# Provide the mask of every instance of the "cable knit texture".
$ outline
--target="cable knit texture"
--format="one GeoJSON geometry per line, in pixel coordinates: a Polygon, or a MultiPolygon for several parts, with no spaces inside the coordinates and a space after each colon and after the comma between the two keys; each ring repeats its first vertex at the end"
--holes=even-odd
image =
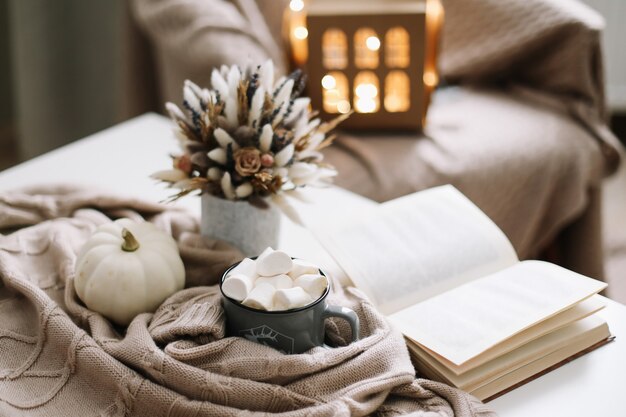
{"type": "Polygon", "coordinates": [[[21,416],[101,415],[106,416],[168,416],[235,415],[278,412],[286,416],[340,416],[377,414],[385,417],[409,413],[418,416],[489,416],[494,414],[474,397],[442,384],[416,378],[402,336],[391,329],[385,320],[357,290],[335,285],[328,302],[354,308],[361,320],[361,341],[346,345],[351,329],[342,321],[327,321],[327,337],[335,349],[315,348],[304,354],[286,355],[266,346],[224,335],[224,317],[217,283],[225,268],[243,257],[234,247],[198,236],[198,221],[186,212],[151,203],[120,198],[95,191],[65,186],[43,189],[36,188],[0,194],[0,286],[0,415],[21,416]],[[86,309],[74,291],[74,266],[78,250],[97,226],[119,216],[149,220],[176,238],[187,272],[186,289],[172,295],[153,313],[139,314],[126,329],[116,327],[99,314],[86,309]]]}

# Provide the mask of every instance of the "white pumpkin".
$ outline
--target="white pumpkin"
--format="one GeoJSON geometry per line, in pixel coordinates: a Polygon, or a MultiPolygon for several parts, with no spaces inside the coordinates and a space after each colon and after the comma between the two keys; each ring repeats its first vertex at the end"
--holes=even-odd
{"type": "Polygon", "coordinates": [[[83,246],[77,258],[75,272],[75,287],[77,294],[89,309],[98,312],[120,325],[127,325],[138,313],[154,311],[168,296],[184,287],[185,273],[175,240],[169,235],[156,228],[153,224],[146,222],[139,223],[126,219],[120,219],[113,222],[101,225],[83,246]]]}

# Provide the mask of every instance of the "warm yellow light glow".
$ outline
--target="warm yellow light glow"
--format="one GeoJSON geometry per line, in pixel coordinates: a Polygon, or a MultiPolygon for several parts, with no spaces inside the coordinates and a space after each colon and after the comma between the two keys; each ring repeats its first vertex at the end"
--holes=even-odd
{"type": "Polygon", "coordinates": [[[346,100],[342,100],[337,103],[337,109],[339,112],[340,113],[344,114],[349,112],[351,108],[350,105],[350,103],[346,100]]]}
{"type": "Polygon", "coordinates": [[[434,87],[437,85],[438,81],[438,77],[436,73],[432,71],[425,71],[423,75],[423,78],[424,84],[430,87],[434,87]]]}
{"type": "Polygon", "coordinates": [[[434,20],[439,21],[440,21],[443,16],[444,11],[443,8],[442,4],[438,1],[428,1],[427,4],[427,16],[428,16],[434,20]]]}
{"type": "Polygon", "coordinates": [[[402,105],[401,101],[399,97],[395,95],[389,95],[385,97],[384,104],[387,111],[391,112],[395,112],[399,111],[397,109],[402,105]]]}
{"type": "Polygon", "coordinates": [[[380,40],[375,36],[369,36],[366,40],[366,47],[372,51],[377,51],[380,47],[380,40]]]}
{"type": "Polygon", "coordinates": [[[391,113],[400,112],[407,112],[410,108],[410,81],[406,72],[401,70],[393,70],[385,77],[384,92],[384,106],[387,111],[391,113]]]}
{"type": "Polygon", "coordinates": [[[354,64],[359,69],[373,69],[378,67],[379,63],[379,56],[380,40],[377,33],[371,28],[367,27],[364,27],[357,30],[354,34],[353,40],[354,52],[354,64]]]}
{"type": "Polygon", "coordinates": [[[325,31],[322,37],[322,64],[327,69],[342,69],[346,68],[348,62],[347,51],[348,47],[346,34],[342,30],[335,28],[330,28],[325,31]]]}
{"type": "Polygon", "coordinates": [[[307,38],[308,36],[308,32],[307,28],[302,26],[299,26],[294,29],[294,36],[298,39],[302,40],[307,38]]]}
{"type": "Polygon", "coordinates": [[[302,39],[296,38],[295,29],[299,27],[307,28],[306,21],[306,14],[302,12],[290,12],[288,21],[289,27],[289,39],[291,46],[293,60],[298,66],[302,66],[306,63],[308,56],[308,46],[306,38],[302,39]]]}
{"type": "Polygon", "coordinates": [[[353,106],[356,111],[360,113],[373,113],[379,110],[380,103],[379,94],[379,81],[377,75],[372,71],[361,71],[356,74],[353,83],[353,89],[354,93],[353,100],[353,106]]]}
{"type": "Polygon", "coordinates": [[[348,101],[349,97],[349,86],[347,78],[341,71],[331,71],[323,77],[321,83],[323,88],[322,93],[323,108],[326,113],[344,113],[350,111],[350,105],[348,101]]]}
{"type": "Polygon", "coordinates": [[[371,113],[375,111],[377,106],[375,101],[371,98],[360,98],[356,100],[355,106],[357,111],[361,113],[371,113]]]}
{"type": "Polygon", "coordinates": [[[301,0],[291,0],[289,6],[292,11],[298,12],[304,9],[304,2],[301,0]]]}
{"type": "Polygon", "coordinates": [[[410,63],[410,40],[408,31],[403,26],[397,26],[388,30],[385,36],[385,63],[388,68],[407,68],[410,63]]]}
{"type": "Polygon", "coordinates": [[[376,96],[378,92],[376,86],[370,83],[362,83],[364,84],[360,84],[355,88],[355,92],[358,97],[363,98],[370,98],[370,99],[376,96]]]}
{"type": "Polygon", "coordinates": [[[333,106],[336,105],[339,100],[340,100],[341,96],[338,90],[336,89],[328,89],[330,90],[326,90],[325,95],[324,94],[325,99],[329,104],[333,106]]]}
{"type": "Polygon", "coordinates": [[[322,78],[321,83],[324,89],[334,89],[336,86],[336,82],[335,78],[331,75],[326,75],[322,78]]]}

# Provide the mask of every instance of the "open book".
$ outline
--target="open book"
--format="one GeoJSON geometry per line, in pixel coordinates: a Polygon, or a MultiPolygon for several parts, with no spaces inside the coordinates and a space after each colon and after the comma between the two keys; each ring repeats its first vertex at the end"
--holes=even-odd
{"type": "Polygon", "coordinates": [[[346,193],[346,201],[334,200],[333,216],[318,217],[319,221],[309,218],[308,226],[352,282],[367,295],[372,301],[404,335],[418,372],[426,376],[461,388],[483,399],[489,398],[609,338],[607,324],[593,314],[605,306],[598,293],[607,286],[603,283],[543,261],[519,261],[511,244],[501,230],[479,209],[452,186],[444,186],[413,194],[381,204],[364,203],[346,193]]]}

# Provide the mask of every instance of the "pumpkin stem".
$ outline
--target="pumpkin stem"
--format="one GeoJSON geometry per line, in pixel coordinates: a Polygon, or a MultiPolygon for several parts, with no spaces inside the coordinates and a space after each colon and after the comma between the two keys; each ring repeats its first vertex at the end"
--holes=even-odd
{"type": "Polygon", "coordinates": [[[121,235],[124,240],[124,241],[121,246],[122,250],[129,252],[133,252],[139,248],[139,243],[134,236],[128,229],[124,228],[123,227],[121,235]]]}

